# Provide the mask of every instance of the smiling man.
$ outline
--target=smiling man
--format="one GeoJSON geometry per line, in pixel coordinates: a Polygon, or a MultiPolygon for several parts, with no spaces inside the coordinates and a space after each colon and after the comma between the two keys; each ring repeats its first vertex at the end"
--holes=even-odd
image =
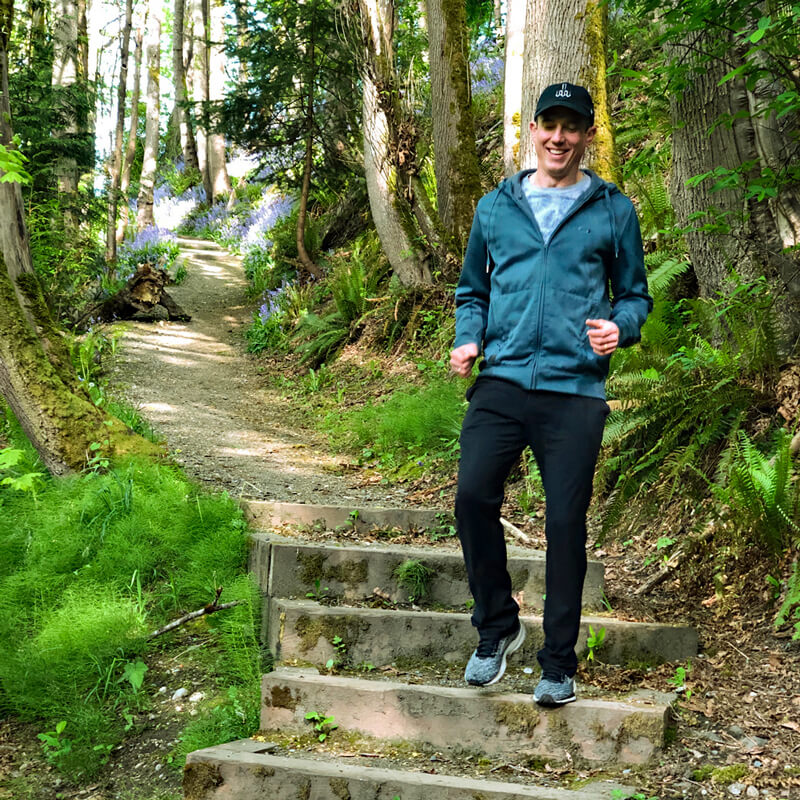
{"type": "Polygon", "coordinates": [[[546,593],[544,611],[544,645],[537,655],[543,672],[533,696],[542,705],[560,705],[574,700],[575,649],[580,625],[582,588],[586,569],[586,514],[607,411],[604,386],[611,353],[636,342],[653,303],[647,291],[639,224],[631,202],[617,188],[579,165],[595,134],[594,107],[587,89],[564,82],[549,86],[540,96],[530,130],[539,166],[508,179],[478,203],[456,295],[456,339],[450,367],[466,378],[481,352],[480,374],[467,394],[470,403],[462,428],[456,511],[457,525],[475,605],[472,620],[479,633],[479,644],[466,667],[464,680],[475,686],[494,684],[503,676],[507,657],[520,648],[526,636],[512,592],[500,515],[507,475],[526,445],[530,446],[538,465],[546,496],[546,593]]]}

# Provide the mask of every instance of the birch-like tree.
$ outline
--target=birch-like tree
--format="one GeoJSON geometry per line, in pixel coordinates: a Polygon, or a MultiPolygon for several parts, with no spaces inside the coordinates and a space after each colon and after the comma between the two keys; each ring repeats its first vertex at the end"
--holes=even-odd
{"type": "MultiPolygon", "coordinates": [[[[225,6],[223,0],[204,0],[208,5],[208,21],[207,25],[208,35],[206,67],[207,71],[208,101],[213,104],[221,102],[225,96],[226,65],[227,61],[225,49],[225,6]]],[[[211,200],[215,200],[223,195],[230,194],[232,188],[230,178],[227,171],[225,136],[217,130],[208,130],[207,135],[208,156],[207,160],[212,190],[211,200]]]]}
{"type": "Polygon", "coordinates": [[[137,219],[137,228],[141,230],[154,224],[153,208],[154,200],[154,191],[159,143],[160,103],[160,49],[161,27],[161,0],[149,0],[145,48],[147,75],[147,92],[144,151],[138,198],[137,219]]]}
{"type": "Polygon", "coordinates": [[[503,108],[503,155],[504,175],[508,177],[516,173],[520,169],[521,118],[525,31],[525,20],[527,0],[507,0],[506,9],[503,108]]]}
{"type": "MultiPolygon", "coordinates": [[[[195,139],[187,104],[186,61],[186,39],[185,35],[186,0],[173,0],[173,78],[175,94],[175,100],[172,118],[172,127],[179,137],[181,151],[183,155],[185,167],[189,169],[198,169],[197,153],[195,139]]],[[[191,36],[187,39],[191,45],[191,36]]]]}
{"type": "MultiPolygon", "coordinates": [[[[116,240],[118,246],[123,240],[127,231],[130,216],[128,200],[128,191],[130,187],[132,167],[135,155],[138,132],[141,71],[143,56],[143,34],[142,27],[138,28],[135,35],[136,43],[134,59],[134,75],[131,99],[131,111],[128,135],[122,162],[119,195],[122,201],[119,210],[119,221],[117,227],[116,240]]],[[[147,17],[145,13],[143,26],[146,23],[147,17]]]]}

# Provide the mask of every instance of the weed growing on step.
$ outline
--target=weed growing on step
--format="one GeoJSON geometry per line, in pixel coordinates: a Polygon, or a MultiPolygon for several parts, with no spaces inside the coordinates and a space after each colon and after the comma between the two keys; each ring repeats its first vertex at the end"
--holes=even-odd
{"type": "Polygon", "coordinates": [[[335,649],[336,655],[326,661],[326,668],[329,672],[344,664],[347,659],[347,645],[341,636],[335,635],[331,641],[331,643],[335,649]]]}
{"type": "Polygon", "coordinates": [[[328,737],[332,731],[339,727],[335,724],[333,716],[328,716],[316,711],[306,712],[305,719],[311,722],[317,735],[318,741],[324,742],[328,737]]]}
{"type": "Polygon", "coordinates": [[[686,681],[687,675],[691,670],[691,664],[688,660],[686,667],[680,666],[676,667],[675,674],[667,681],[674,687],[676,692],[682,692],[687,700],[689,700],[693,691],[686,686],[686,681]]]}
{"type": "Polygon", "coordinates": [[[408,595],[409,602],[414,603],[425,597],[429,592],[430,584],[434,574],[433,570],[417,559],[408,559],[397,566],[394,572],[394,576],[400,587],[406,591],[408,595]]]}
{"type": "Polygon", "coordinates": [[[606,631],[605,627],[601,627],[595,632],[592,626],[590,624],[587,640],[587,645],[588,651],[586,657],[587,661],[591,662],[595,660],[595,654],[597,650],[599,650],[605,641],[606,631]]]}
{"type": "Polygon", "coordinates": [[[329,587],[322,587],[320,578],[316,578],[313,583],[314,588],[305,594],[307,598],[315,600],[316,602],[320,602],[326,598],[330,590],[329,587]]]}

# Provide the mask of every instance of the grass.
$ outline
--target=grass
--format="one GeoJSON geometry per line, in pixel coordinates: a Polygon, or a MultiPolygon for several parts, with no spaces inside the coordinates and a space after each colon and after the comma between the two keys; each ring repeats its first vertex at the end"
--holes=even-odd
{"type": "Polygon", "coordinates": [[[167,620],[203,606],[214,598],[215,587],[223,587],[221,601],[241,600],[241,605],[207,619],[224,657],[218,666],[219,681],[230,688],[220,703],[240,722],[239,728],[218,728],[218,734],[239,736],[257,727],[258,683],[261,670],[257,640],[258,595],[245,570],[247,549],[246,528],[241,512],[229,496],[200,493],[175,467],[135,459],[116,465],[104,475],[96,472],[45,481],[34,496],[0,485],[0,643],[0,711],[40,725],[42,732],[53,731],[64,721],[57,743],[49,745],[48,756],[65,774],[87,777],[97,772],[124,734],[122,710],[146,707],[148,692],[125,677],[139,661],[148,661],[148,635],[167,620]]]}

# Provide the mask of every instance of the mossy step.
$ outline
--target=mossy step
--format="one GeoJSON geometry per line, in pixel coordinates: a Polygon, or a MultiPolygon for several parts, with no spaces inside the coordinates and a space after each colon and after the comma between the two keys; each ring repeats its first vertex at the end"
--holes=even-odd
{"type": "Polygon", "coordinates": [[[423,530],[436,531],[451,524],[453,519],[451,512],[443,509],[417,508],[391,508],[372,506],[336,506],[252,500],[242,499],[240,503],[250,526],[256,530],[267,531],[278,525],[287,524],[315,527],[331,530],[344,527],[362,532],[373,530],[423,530]]]}
{"type": "MultiPolygon", "coordinates": [[[[368,663],[379,666],[395,663],[465,663],[477,643],[477,634],[467,613],[391,610],[339,606],[330,608],[311,601],[271,599],[268,605],[267,643],[277,661],[298,661],[322,667],[331,659],[341,660],[343,652],[350,664],[368,663]],[[332,643],[337,636],[339,640],[338,647],[332,643]]],[[[610,617],[597,617],[584,615],[576,649],[580,657],[585,650],[589,626],[597,633],[602,628],[605,632],[603,644],[595,653],[596,659],[613,664],[646,661],[656,663],[693,657],[697,652],[698,638],[695,630],[689,626],[623,621],[610,617]]],[[[524,615],[527,637],[521,651],[513,656],[535,664],[536,651],[543,645],[542,619],[538,616],[524,615]]]]}
{"type": "Polygon", "coordinates": [[[321,756],[310,758],[272,755],[273,745],[249,740],[241,740],[189,753],[184,771],[183,788],[185,800],[297,800],[304,797],[313,800],[393,800],[398,797],[404,800],[560,800],[611,800],[612,796],[629,795],[628,787],[597,781],[584,790],[573,790],[403,770],[364,766],[321,756]]]}
{"type": "MultiPolygon", "coordinates": [[[[422,547],[371,545],[338,545],[310,543],[259,533],[251,538],[250,568],[265,596],[287,598],[305,598],[309,592],[325,597],[355,600],[371,596],[377,588],[391,602],[407,602],[412,598],[418,602],[464,609],[470,594],[466,573],[460,549],[445,549],[438,547],[422,547]],[[414,596],[408,574],[416,571],[425,584],[425,594],[414,596]],[[398,577],[398,569],[409,563],[406,580],[398,577]]],[[[508,547],[508,568],[514,592],[526,608],[541,609],[545,590],[545,552],[513,547],[508,547]]],[[[588,564],[583,596],[584,609],[602,608],[604,566],[599,561],[591,560],[588,564]]]]}
{"type": "Polygon", "coordinates": [[[319,674],[316,670],[280,668],[262,678],[261,728],[267,732],[276,730],[301,734],[310,728],[305,714],[316,712],[333,719],[339,731],[414,744],[415,749],[433,748],[452,758],[472,754],[479,756],[536,756],[558,761],[570,760],[574,766],[644,764],[658,755],[663,747],[669,708],[652,700],[632,702],[582,699],[558,709],[542,709],[533,702],[532,695],[507,693],[499,686],[483,688],[411,685],[385,680],[370,680],[319,674]]]}

